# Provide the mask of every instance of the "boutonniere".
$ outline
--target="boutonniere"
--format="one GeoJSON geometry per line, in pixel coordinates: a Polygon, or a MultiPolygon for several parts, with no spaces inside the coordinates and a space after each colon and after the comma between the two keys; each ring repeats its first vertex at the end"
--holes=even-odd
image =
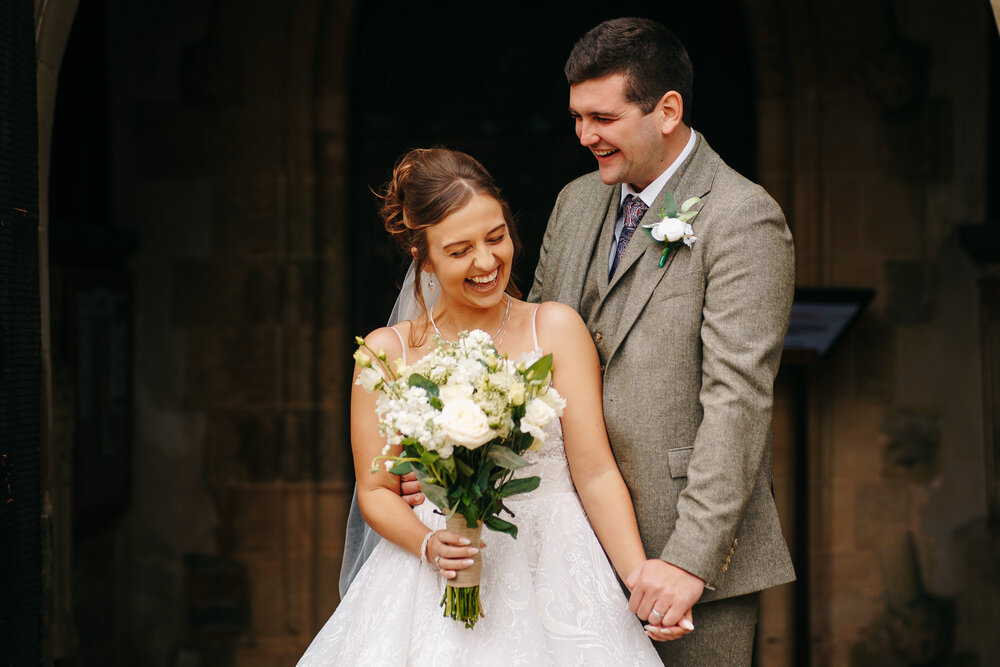
{"type": "Polygon", "coordinates": [[[698,238],[694,236],[692,226],[690,222],[699,212],[690,210],[695,203],[701,201],[701,197],[691,197],[681,205],[679,213],[675,201],[670,191],[664,191],[665,204],[660,210],[661,221],[648,225],[642,225],[643,230],[656,242],[665,244],[659,262],[659,268],[663,267],[671,250],[683,244],[691,247],[698,238]]]}

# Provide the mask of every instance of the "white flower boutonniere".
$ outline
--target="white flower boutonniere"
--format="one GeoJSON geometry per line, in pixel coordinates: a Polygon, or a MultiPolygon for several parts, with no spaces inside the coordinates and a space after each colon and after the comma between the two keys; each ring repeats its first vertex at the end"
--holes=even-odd
{"type": "Polygon", "coordinates": [[[665,202],[659,213],[662,218],[659,222],[642,226],[643,230],[656,242],[665,244],[659,262],[659,268],[663,267],[671,250],[683,244],[690,247],[697,240],[690,222],[699,212],[690,210],[692,206],[702,200],[698,197],[691,197],[683,203],[678,211],[676,203],[670,191],[664,191],[664,198],[665,202]]]}

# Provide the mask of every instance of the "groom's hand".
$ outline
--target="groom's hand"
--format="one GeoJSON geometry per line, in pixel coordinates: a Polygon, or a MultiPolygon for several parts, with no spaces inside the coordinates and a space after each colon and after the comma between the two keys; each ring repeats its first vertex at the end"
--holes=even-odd
{"type": "Polygon", "coordinates": [[[420,491],[422,486],[417,477],[416,473],[412,471],[400,477],[400,495],[409,505],[414,507],[423,503],[425,497],[420,491]]]}
{"type": "Polygon", "coordinates": [[[689,633],[695,628],[692,622],[692,607],[704,591],[704,580],[660,559],[649,559],[640,564],[628,577],[625,583],[631,591],[629,609],[650,626],[649,634],[653,639],[662,640],[676,639],[689,633]]]}

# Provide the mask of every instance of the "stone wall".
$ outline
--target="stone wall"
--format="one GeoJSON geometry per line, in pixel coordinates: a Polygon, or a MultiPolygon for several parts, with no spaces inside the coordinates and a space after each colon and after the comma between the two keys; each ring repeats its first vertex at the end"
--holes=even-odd
{"type": "MultiPolygon", "coordinates": [[[[786,211],[796,239],[799,286],[875,288],[876,297],[854,329],[820,368],[810,371],[810,550],[813,664],[858,665],[927,664],[936,659],[956,659],[962,664],[994,664],[1000,657],[994,629],[1000,620],[996,578],[985,574],[982,564],[1000,557],[997,542],[986,526],[983,414],[977,269],[956,240],[959,225],[986,221],[987,103],[990,48],[998,33],[986,3],[777,3],[748,1],[757,54],[761,180],[786,211]]],[[[763,664],[788,664],[788,653],[775,650],[782,661],[763,664]]]]}
{"type": "Polygon", "coordinates": [[[116,219],[136,233],[138,247],[132,262],[135,300],[135,407],[133,504],[123,526],[117,558],[121,566],[120,585],[128,591],[119,631],[126,637],[122,664],[201,664],[292,665],[320,624],[335,607],[344,520],[353,482],[345,416],[351,342],[346,285],[351,265],[345,244],[346,89],[351,23],[350,2],[111,3],[116,219]]]}

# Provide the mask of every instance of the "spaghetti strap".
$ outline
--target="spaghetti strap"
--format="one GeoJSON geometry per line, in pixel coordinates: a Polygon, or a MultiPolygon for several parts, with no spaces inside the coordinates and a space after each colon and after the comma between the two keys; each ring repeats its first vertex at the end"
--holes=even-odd
{"type": "Polygon", "coordinates": [[[533,313],[532,320],[532,330],[534,346],[534,350],[541,350],[540,345],[538,340],[537,331],[537,313],[541,304],[537,304],[535,308],[533,313]]]}
{"type": "Polygon", "coordinates": [[[406,352],[407,346],[405,341],[403,337],[399,331],[394,327],[388,327],[395,333],[401,344],[402,352],[402,360],[403,364],[407,364],[406,357],[406,352]]]}

